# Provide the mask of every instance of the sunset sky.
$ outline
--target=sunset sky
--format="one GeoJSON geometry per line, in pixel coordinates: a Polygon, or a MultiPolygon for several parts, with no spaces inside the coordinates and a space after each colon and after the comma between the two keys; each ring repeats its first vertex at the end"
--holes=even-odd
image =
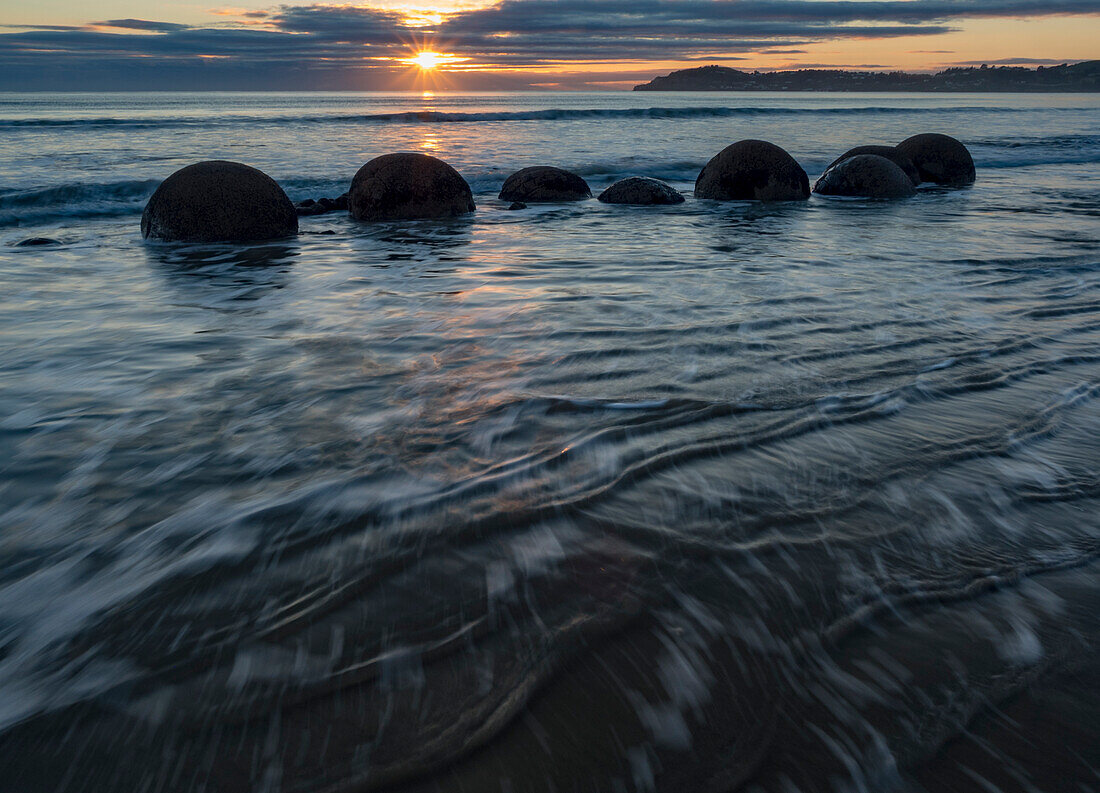
{"type": "Polygon", "coordinates": [[[417,89],[626,88],[675,69],[714,63],[748,70],[817,67],[924,70],[980,63],[1056,64],[1100,57],[1100,0],[377,0],[349,3],[271,2],[238,0],[230,8],[197,1],[105,0],[95,3],[73,0],[0,0],[0,90],[264,89],[385,90],[417,89]]]}

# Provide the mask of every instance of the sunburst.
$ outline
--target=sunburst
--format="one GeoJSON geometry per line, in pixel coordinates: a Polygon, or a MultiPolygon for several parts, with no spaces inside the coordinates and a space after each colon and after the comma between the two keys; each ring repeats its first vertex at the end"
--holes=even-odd
{"type": "Polygon", "coordinates": [[[420,51],[413,56],[405,60],[406,63],[416,66],[422,70],[426,71],[430,71],[455,60],[453,56],[449,56],[441,53],[430,51],[420,51]]]}

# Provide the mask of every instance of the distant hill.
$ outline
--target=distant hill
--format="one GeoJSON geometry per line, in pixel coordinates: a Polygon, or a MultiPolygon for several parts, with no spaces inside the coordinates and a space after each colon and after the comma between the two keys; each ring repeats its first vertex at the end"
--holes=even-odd
{"type": "Polygon", "coordinates": [[[633,88],[634,91],[842,91],[894,92],[899,91],[960,92],[1100,92],[1100,59],[1076,64],[1033,69],[1007,66],[956,67],[934,74],[916,74],[901,72],[880,72],[813,69],[771,72],[749,72],[721,66],[708,66],[676,71],[633,88]]]}

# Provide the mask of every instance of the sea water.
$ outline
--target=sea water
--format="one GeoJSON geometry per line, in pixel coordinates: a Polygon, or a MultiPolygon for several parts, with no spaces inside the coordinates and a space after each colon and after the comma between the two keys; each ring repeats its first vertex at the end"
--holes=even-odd
{"type": "Polygon", "coordinates": [[[744,94],[163,94],[0,94],[0,790],[22,793],[144,791],[797,791],[1086,790],[1100,785],[1100,107],[1096,95],[744,94]],[[138,217],[159,180],[197,159],[234,159],[265,170],[296,200],[341,195],[360,164],[389,151],[419,151],[446,159],[472,184],[478,212],[457,220],[359,224],[340,212],[302,219],[299,237],[269,244],[184,246],[142,242],[138,217]],[[785,147],[813,178],[852,145],[892,144],[921,131],[951,133],[972,150],[979,178],[966,190],[925,186],[908,201],[823,199],[773,204],[698,202],[689,195],[700,167],[729,142],[758,137],[785,147]],[[689,196],[681,205],[646,209],[586,201],[509,211],[495,196],[508,173],[527,165],[557,165],[583,174],[595,192],[630,174],[663,178],[689,196]],[[35,236],[57,244],[18,247],[35,236]]]}

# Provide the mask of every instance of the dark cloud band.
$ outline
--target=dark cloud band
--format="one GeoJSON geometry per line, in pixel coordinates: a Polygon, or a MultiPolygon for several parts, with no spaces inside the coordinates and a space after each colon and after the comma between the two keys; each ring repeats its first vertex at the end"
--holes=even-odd
{"type": "Polygon", "coordinates": [[[797,48],[808,43],[833,40],[937,35],[954,30],[958,19],[1100,14],[1100,0],[736,0],[504,0],[499,5],[449,16],[433,28],[411,30],[397,11],[328,4],[284,5],[267,12],[249,12],[249,22],[205,28],[138,19],[109,20],[78,27],[7,28],[12,32],[0,34],[0,90],[55,87],[152,87],[165,74],[186,75],[189,63],[199,83],[219,73],[223,87],[255,86],[261,72],[267,73],[267,88],[288,87],[287,74],[323,74],[324,87],[364,87],[363,72],[390,75],[387,59],[405,57],[418,46],[427,45],[469,58],[478,64],[516,69],[570,62],[617,62],[731,60],[746,52],[797,48]],[[349,75],[342,85],[339,74],[349,75]]]}

